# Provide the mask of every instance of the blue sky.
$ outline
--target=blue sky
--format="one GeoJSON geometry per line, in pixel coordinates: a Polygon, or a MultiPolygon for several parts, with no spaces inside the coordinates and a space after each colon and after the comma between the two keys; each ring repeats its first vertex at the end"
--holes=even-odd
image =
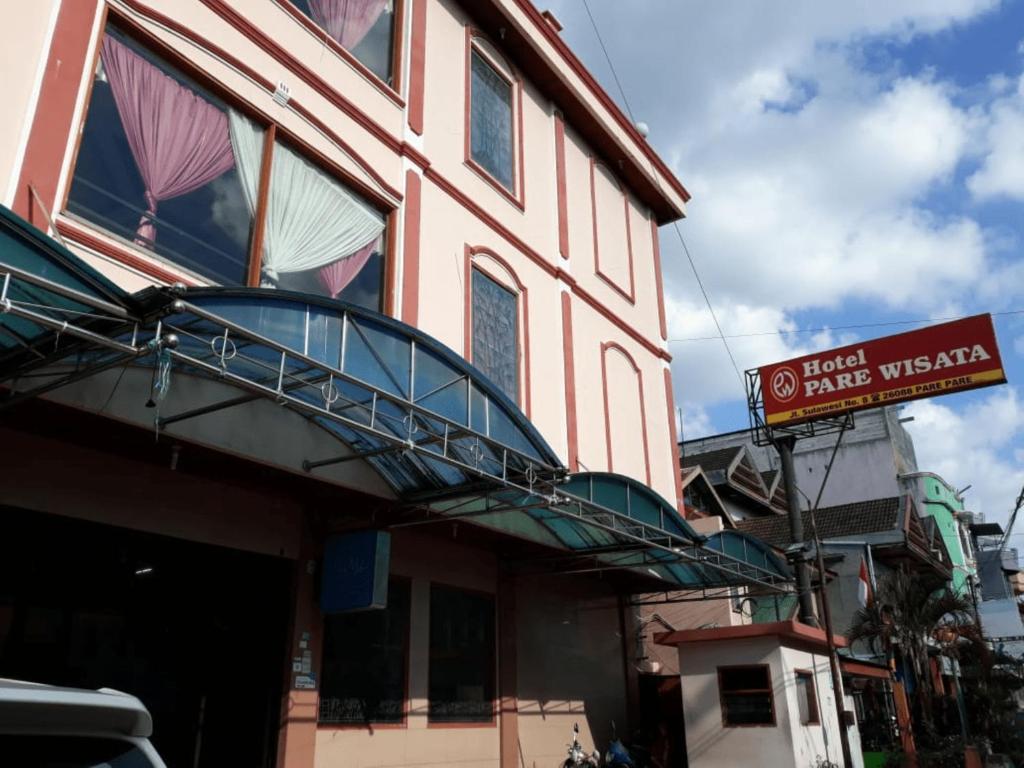
{"type": "MultiPolygon", "coordinates": [[[[895,0],[847,3],[794,0],[781,4],[759,0],[589,0],[636,119],[649,123],[651,141],[694,195],[686,218],[679,226],[705,282],[726,335],[768,334],[729,339],[740,369],[918,326],[838,330],[843,326],[1024,310],[1024,0],[895,0]],[[835,329],[817,333],[777,334],[807,328],[835,329]]],[[[907,411],[921,469],[936,471],[959,488],[970,484],[968,507],[1003,521],[1024,480],[1024,313],[996,316],[996,328],[1010,385],[910,404],[907,411]]],[[[716,334],[674,230],[664,227],[661,234],[677,402],[683,407],[686,437],[746,427],[742,390],[721,341],[687,341],[716,334]]],[[[620,97],[581,0],[550,0],[549,6],[565,25],[563,36],[616,99],[620,97]]]]}

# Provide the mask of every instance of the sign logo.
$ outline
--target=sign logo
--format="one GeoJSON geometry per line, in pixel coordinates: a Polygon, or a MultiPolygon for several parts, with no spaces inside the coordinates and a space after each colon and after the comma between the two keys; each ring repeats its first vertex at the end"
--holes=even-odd
{"type": "Polygon", "coordinates": [[[798,380],[795,372],[789,367],[781,367],[772,374],[770,382],[770,386],[772,393],[777,401],[782,402],[787,402],[796,396],[798,389],[798,380]]]}

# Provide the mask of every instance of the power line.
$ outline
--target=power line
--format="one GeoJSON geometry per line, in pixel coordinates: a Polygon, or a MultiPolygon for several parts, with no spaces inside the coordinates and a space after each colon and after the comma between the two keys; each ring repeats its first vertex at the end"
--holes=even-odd
{"type": "MultiPolygon", "coordinates": [[[[746,388],[742,374],[727,340],[695,263],[677,222],[673,221],[673,228],[679,240],[716,328],[718,332],[718,338],[722,341],[745,397],[746,397],[746,388]]],[[[588,0],[583,0],[583,4],[621,97],[622,102],[631,121],[635,125],[636,121],[623,86],[590,7],[588,0]]],[[[651,162],[651,174],[660,190],[661,182],[659,175],[651,162]]]]}
{"type": "MultiPolygon", "coordinates": [[[[891,321],[850,325],[786,330],[762,331],[728,335],[724,338],[743,338],[825,332],[895,326],[945,322],[963,319],[970,315],[929,318],[911,320],[891,321]]],[[[674,338],[667,340],[671,343],[696,341],[719,340],[721,336],[705,336],[701,337],[674,338]]],[[[1024,314],[1024,309],[990,313],[993,317],[1017,315],[1024,314]]]]}

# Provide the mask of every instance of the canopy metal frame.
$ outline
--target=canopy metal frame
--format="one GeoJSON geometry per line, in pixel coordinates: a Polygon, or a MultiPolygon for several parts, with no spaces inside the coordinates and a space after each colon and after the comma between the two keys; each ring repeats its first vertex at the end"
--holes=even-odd
{"type": "MultiPolygon", "coordinates": [[[[304,466],[308,472],[329,464],[393,452],[404,460],[421,459],[419,472],[435,463],[457,469],[473,480],[465,486],[438,489],[433,501],[409,498],[406,505],[427,514],[425,520],[454,520],[502,511],[541,509],[608,534],[619,548],[611,552],[581,550],[567,553],[560,566],[575,569],[651,568],[681,563],[708,577],[705,582],[753,586],[772,592],[789,592],[790,577],[705,546],[703,537],[693,539],[564,491],[560,486],[570,478],[564,466],[538,458],[424,406],[410,387],[406,398],[357,377],[340,366],[332,366],[188,301],[180,288],[157,291],[158,300],[138,303],[149,307],[137,312],[0,262],[0,314],[24,319],[50,332],[37,339],[19,339],[18,352],[0,355],[0,384],[12,390],[0,405],[9,405],[120,365],[140,365],[151,356],[154,369],[165,361],[233,386],[246,394],[169,415],[155,413],[157,430],[178,422],[262,398],[274,402],[307,418],[341,426],[377,445],[371,450],[361,450],[355,440],[346,446],[354,453],[336,457],[308,457],[304,466]],[[496,502],[483,511],[460,512],[459,497],[475,503],[483,499],[496,502]],[[38,289],[36,302],[14,299],[14,286],[38,289]],[[368,395],[363,399],[349,399],[341,393],[344,384],[368,395]],[[15,385],[37,374],[43,383],[23,389],[15,385]],[[84,306],[86,310],[70,308],[61,302],[84,306]]],[[[361,332],[347,311],[342,311],[343,335],[361,332]]],[[[442,386],[470,386],[458,377],[442,386]]]]}

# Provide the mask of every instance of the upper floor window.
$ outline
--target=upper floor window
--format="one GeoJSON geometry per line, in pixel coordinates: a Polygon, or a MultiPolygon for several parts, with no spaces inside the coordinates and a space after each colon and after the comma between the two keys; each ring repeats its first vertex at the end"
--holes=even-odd
{"type": "Polygon", "coordinates": [[[276,129],[260,126],[112,27],[104,36],[66,207],[72,213],[213,283],[228,285],[258,284],[339,298],[374,309],[381,309],[385,217],[353,191],[285,142],[275,139],[276,129]]]}
{"type": "Polygon", "coordinates": [[[402,0],[290,0],[294,5],[322,28],[327,35],[353,55],[363,65],[384,82],[394,85],[394,60],[396,25],[395,3],[402,0]]]}
{"type": "Polygon", "coordinates": [[[470,49],[469,157],[506,190],[515,196],[515,165],[514,92],[513,81],[488,57],[474,44],[470,49]]]}
{"type": "Polygon", "coordinates": [[[477,268],[472,271],[472,301],[471,305],[472,339],[472,362],[500,388],[513,402],[518,402],[519,388],[518,296],[477,268]]]}

